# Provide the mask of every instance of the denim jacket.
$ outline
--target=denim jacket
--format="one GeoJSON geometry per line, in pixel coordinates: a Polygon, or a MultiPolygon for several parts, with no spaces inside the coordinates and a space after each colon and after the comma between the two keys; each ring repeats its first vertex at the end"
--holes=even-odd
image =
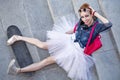
{"type": "Polygon", "coordinates": [[[90,33],[92,29],[92,27],[96,21],[97,22],[99,23],[96,25],[96,26],[92,36],[92,38],[90,42],[90,45],[94,40],[99,34],[99,33],[104,31],[110,28],[111,26],[112,28],[112,23],[110,22],[105,24],[101,23],[98,22],[98,20],[96,19],[93,24],[89,27],[87,27],[87,26],[83,24],[81,26],[81,20],[79,20],[77,29],[75,33],[76,37],[76,40],[75,38],[74,42],[78,42],[81,48],[84,48],[86,45],[89,38],[90,33]]]}

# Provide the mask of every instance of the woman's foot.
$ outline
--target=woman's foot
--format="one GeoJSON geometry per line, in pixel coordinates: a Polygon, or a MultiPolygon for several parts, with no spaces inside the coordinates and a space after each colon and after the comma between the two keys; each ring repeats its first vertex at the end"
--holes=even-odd
{"type": "Polygon", "coordinates": [[[17,68],[15,64],[15,59],[11,60],[11,61],[8,67],[7,73],[13,75],[15,75],[20,72],[20,68],[17,68]]]}
{"type": "Polygon", "coordinates": [[[13,35],[12,37],[8,39],[7,44],[7,45],[11,45],[15,42],[19,40],[21,40],[22,37],[17,35],[13,35]]]}

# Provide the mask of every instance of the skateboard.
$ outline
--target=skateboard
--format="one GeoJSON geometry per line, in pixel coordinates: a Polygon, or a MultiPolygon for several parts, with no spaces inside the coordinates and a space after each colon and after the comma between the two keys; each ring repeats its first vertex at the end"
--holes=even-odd
{"type": "MultiPolygon", "coordinates": [[[[17,41],[11,45],[12,49],[18,63],[18,64],[20,67],[21,68],[25,67],[33,63],[33,61],[29,51],[25,42],[23,41],[17,41]]],[[[22,34],[18,27],[14,25],[12,25],[7,28],[7,33],[8,39],[14,35],[18,35],[22,36],[22,34]]],[[[35,73],[33,72],[29,72],[25,73],[26,75],[31,76],[35,73]]]]}

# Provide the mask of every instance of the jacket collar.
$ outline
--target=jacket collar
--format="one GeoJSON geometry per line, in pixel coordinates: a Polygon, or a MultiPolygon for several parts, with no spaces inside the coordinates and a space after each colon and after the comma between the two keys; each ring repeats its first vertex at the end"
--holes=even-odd
{"type": "Polygon", "coordinates": [[[89,27],[88,26],[84,24],[80,25],[81,27],[81,29],[82,27],[84,31],[85,30],[90,29],[97,21],[98,23],[98,19],[95,17],[93,18],[94,20],[93,24],[89,27]]]}

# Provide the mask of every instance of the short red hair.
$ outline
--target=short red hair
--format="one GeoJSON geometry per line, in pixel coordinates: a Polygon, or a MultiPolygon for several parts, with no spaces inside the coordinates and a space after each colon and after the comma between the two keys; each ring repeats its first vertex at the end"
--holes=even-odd
{"type": "Polygon", "coordinates": [[[92,10],[93,9],[89,8],[89,4],[88,3],[84,3],[79,9],[78,12],[81,12],[81,9],[90,9],[90,14],[92,14],[92,10]]]}

